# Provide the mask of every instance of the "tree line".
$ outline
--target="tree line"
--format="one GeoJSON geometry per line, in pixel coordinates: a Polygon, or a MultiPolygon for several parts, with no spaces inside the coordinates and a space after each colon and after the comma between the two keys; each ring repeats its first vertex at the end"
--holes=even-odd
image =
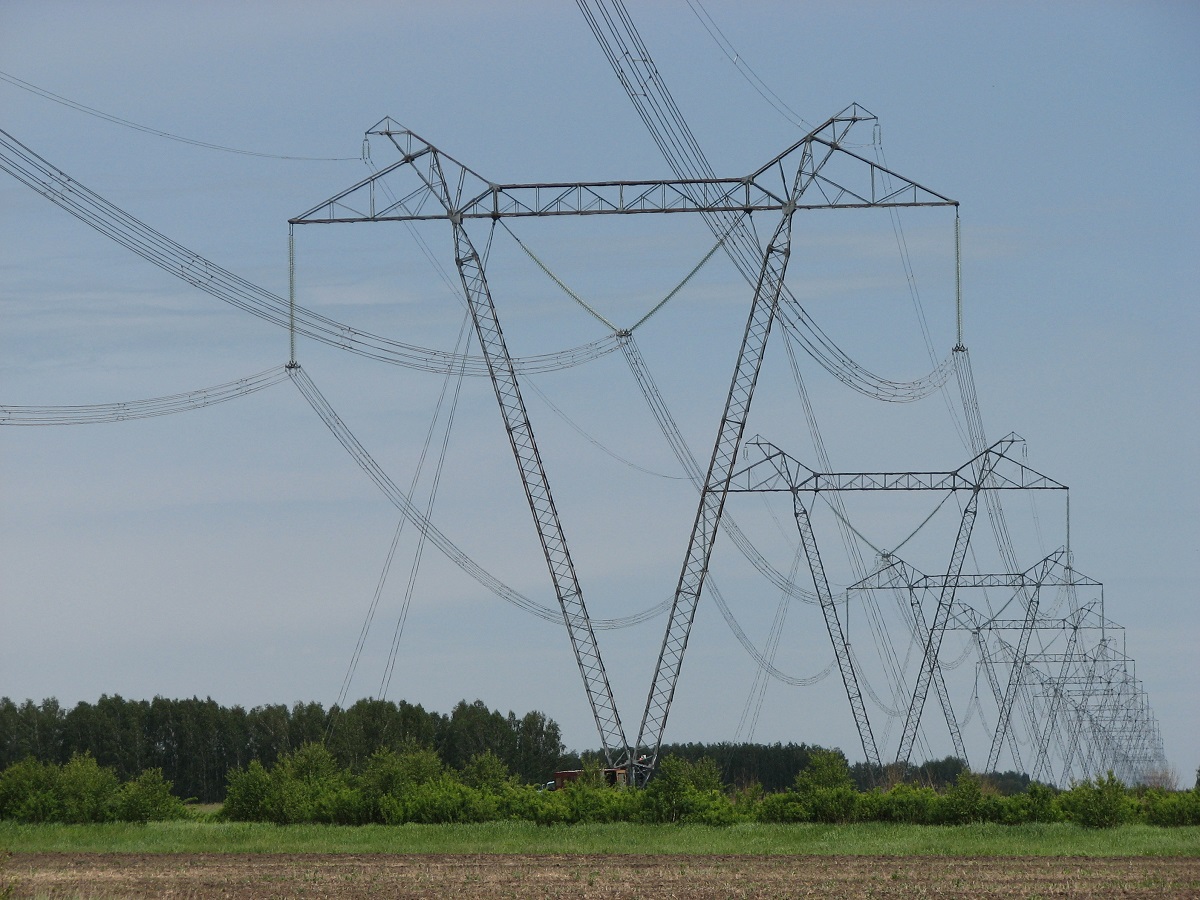
{"type": "Polygon", "coordinates": [[[268,767],[307,744],[324,744],[339,766],[360,772],[376,750],[432,749],[446,765],[459,770],[474,756],[491,750],[520,781],[539,784],[571,757],[565,755],[558,724],[539,711],[503,714],[479,701],[458,703],[448,716],[407,702],[363,699],[344,709],[314,702],[266,705],[247,709],[240,706],[225,707],[210,698],[130,700],[117,695],[102,695],[96,703],[81,702],[66,710],[53,698],[38,703],[0,698],[0,771],[26,759],[62,766],[78,755],[88,755],[102,767],[112,769],[121,783],[132,780],[147,769],[159,769],[178,797],[209,803],[224,800],[228,773],[255,763],[268,767]]]}
{"type": "MultiPolygon", "coordinates": [[[[228,773],[256,761],[267,768],[307,743],[323,743],[339,766],[360,773],[375,750],[432,749],[449,768],[461,771],[472,757],[490,750],[522,784],[543,784],[559,769],[580,769],[601,759],[598,751],[567,752],[557,722],[538,711],[502,714],[479,701],[460,701],[447,716],[404,701],[361,700],[344,709],[314,702],[265,705],[249,709],[223,706],[210,698],[134,700],[104,694],[95,703],[81,702],[66,710],[53,697],[39,703],[0,698],[0,770],[28,758],[63,765],[75,755],[88,754],[101,766],[113,769],[123,783],[147,769],[160,769],[178,797],[206,802],[224,801],[228,773]]],[[[706,758],[717,762],[724,783],[733,787],[759,783],[768,793],[786,789],[819,746],[806,744],[684,743],[664,745],[660,753],[693,762],[706,758]]],[[[854,769],[855,779],[867,787],[872,773],[854,769]]],[[[942,785],[958,774],[956,769],[931,784],[942,785]]]]}
{"type": "MultiPolygon", "coordinates": [[[[84,753],[126,782],[147,769],[160,769],[178,797],[207,803],[224,801],[228,774],[256,762],[268,768],[306,744],[323,744],[339,766],[360,774],[376,750],[431,749],[447,767],[460,772],[473,757],[489,750],[523,784],[543,784],[559,769],[578,769],[597,764],[599,752],[567,752],[557,723],[537,710],[520,715],[491,710],[481,701],[461,701],[446,715],[407,702],[363,699],[344,709],[314,702],[226,708],[210,698],[134,700],[103,694],[96,703],[81,702],[66,710],[53,698],[38,703],[0,698],[0,770],[28,758],[61,765],[84,753]]],[[[659,757],[671,756],[691,763],[712,760],[725,786],[744,789],[756,784],[768,794],[787,790],[821,746],[803,743],[692,743],[664,744],[659,757]]],[[[880,768],[857,762],[848,769],[854,785],[860,791],[901,780],[943,791],[967,768],[963,760],[951,757],[910,766],[880,768]]],[[[988,782],[1003,796],[1026,791],[1030,778],[1020,772],[988,773],[988,782]]]]}

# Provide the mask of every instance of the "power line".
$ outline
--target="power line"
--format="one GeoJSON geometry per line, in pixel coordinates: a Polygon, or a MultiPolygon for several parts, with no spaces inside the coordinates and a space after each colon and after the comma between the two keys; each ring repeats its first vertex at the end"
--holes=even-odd
{"type": "Polygon", "coordinates": [[[356,161],[360,157],[319,157],[266,153],[230,147],[183,136],[132,121],[78,102],[38,86],[0,70],[0,80],[20,89],[69,108],[120,126],[173,141],[216,151],[252,157],[293,161],[356,161]]]}

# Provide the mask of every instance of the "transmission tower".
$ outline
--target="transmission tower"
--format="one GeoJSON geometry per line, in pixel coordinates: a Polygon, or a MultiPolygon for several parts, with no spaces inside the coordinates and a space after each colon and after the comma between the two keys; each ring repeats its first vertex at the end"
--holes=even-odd
{"type": "Polygon", "coordinates": [[[411,131],[386,118],[367,132],[386,139],[400,156],[395,162],[289,221],[292,226],[332,223],[446,221],[451,225],[455,261],[491,379],[608,763],[612,765],[635,763],[634,749],[626,739],[536,443],[481,260],[467,231],[470,221],[529,217],[666,213],[699,213],[706,216],[774,212],[780,219],[765,249],[757,249],[759,268],[755,291],[690,542],[635,748],[650,747],[651,755],[641,762],[642,779],[654,765],[708,564],[767,341],[784,288],[793,216],[798,210],[951,206],[957,203],[841,146],[854,125],[875,119],[855,104],[833,117],[748,175],[732,178],[505,184],[490,182],[411,131]]]}

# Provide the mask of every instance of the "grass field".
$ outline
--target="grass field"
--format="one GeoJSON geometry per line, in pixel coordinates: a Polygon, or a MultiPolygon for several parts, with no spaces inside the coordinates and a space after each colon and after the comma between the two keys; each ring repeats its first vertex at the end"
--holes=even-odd
{"type": "Polygon", "coordinates": [[[722,828],[617,824],[541,827],[526,823],[493,823],[473,825],[333,826],[292,826],[184,821],[143,825],[20,825],[0,821],[0,849],[18,853],[104,853],[149,854],[172,853],[331,854],[598,854],[702,855],[706,854],[924,856],[1200,857],[1200,827],[1164,828],[1136,825],[1095,831],[1068,824],[1007,826],[985,824],[953,827],[870,824],[844,825],[738,825],[722,828]]]}

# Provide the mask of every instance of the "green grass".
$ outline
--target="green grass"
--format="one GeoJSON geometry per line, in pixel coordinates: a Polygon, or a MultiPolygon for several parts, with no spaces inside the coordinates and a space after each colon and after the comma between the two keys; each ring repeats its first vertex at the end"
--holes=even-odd
{"type": "Polygon", "coordinates": [[[492,823],[477,825],[422,825],[345,827],[323,826],[285,826],[187,821],[144,825],[117,824],[84,826],[0,824],[0,848],[18,852],[207,853],[352,853],[799,854],[976,856],[1200,856],[1200,827],[1165,828],[1137,825],[1105,830],[1089,830],[1068,824],[1007,826],[989,825],[946,827],[874,824],[844,825],[738,825],[722,829],[698,826],[582,825],[542,828],[526,823],[492,823]]]}

